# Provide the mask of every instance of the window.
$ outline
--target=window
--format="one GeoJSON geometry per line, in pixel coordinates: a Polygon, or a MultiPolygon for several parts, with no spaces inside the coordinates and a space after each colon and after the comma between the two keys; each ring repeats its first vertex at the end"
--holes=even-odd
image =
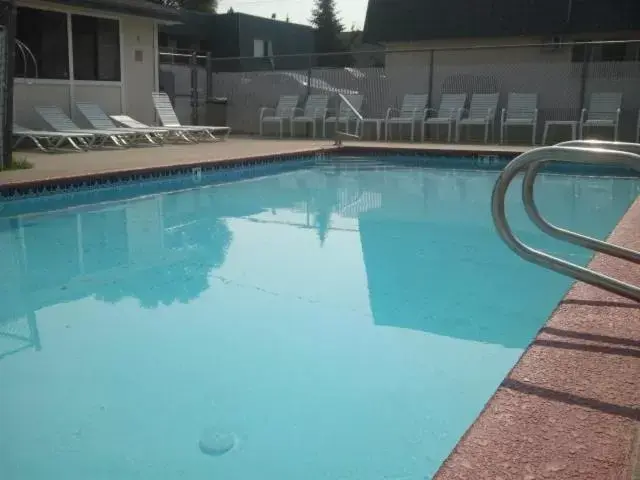
{"type": "Polygon", "coordinates": [[[254,57],[269,57],[273,56],[272,41],[267,40],[254,39],[254,57]]]}
{"type": "Polygon", "coordinates": [[[31,52],[35,58],[35,64],[28,54],[24,56],[20,53],[20,49],[16,49],[17,53],[15,57],[15,77],[54,79],[69,79],[69,68],[67,18],[66,14],[57,12],[46,11],[23,7],[18,7],[16,21],[16,38],[24,44],[31,52]]]}
{"type": "Polygon", "coordinates": [[[593,44],[588,44],[574,45],[572,48],[572,62],[581,62],[585,61],[594,62],[613,62],[634,61],[634,44],[622,43],[595,43],[593,44]]]}
{"type": "Polygon", "coordinates": [[[120,81],[120,53],[119,24],[117,20],[98,18],[81,15],[72,15],[72,35],[74,76],[75,80],[120,81]]]}

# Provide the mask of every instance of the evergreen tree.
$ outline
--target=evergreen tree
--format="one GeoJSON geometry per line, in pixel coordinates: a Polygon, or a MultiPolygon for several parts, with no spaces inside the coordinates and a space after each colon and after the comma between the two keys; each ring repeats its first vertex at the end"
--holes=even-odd
{"type": "MultiPolygon", "coordinates": [[[[344,44],[339,40],[339,35],[343,30],[343,26],[337,15],[334,0],[315,0],[315,7],[312,12],[312,17],[310,20],[315,29],[315,53],[323,53],[344,52],[344,44]]],[[[318,57],[318,64],[327,66],[332,65],[336,65],[336,61],[339,63],[345,59],[339,60],[337,57],[331,56],[318,57]]]]}

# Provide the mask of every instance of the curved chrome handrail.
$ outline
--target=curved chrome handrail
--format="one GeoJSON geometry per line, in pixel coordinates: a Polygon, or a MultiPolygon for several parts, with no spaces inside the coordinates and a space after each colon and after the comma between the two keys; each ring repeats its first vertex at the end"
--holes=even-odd
{"type": "Polygon", "coordinates": [[[340,103],[343,102],[356,117],[358,121],[356,128],[356,134],[351,134],[338,130],[338,123],[336,120],[335,139],[335,145],[342,145],[342,138],[348,138],[361,139],[362,133],[364,126],[363,127],[364,118],[361,114],[352,104],[346,97],[343,93],[338,93],[337,95],[339,99],[337,110],[338,115],[340,111],[340,103]],[[357,134],[358,130],[360,130],[360,134],[357,134]]]}
{"type": "MultiPolygon", "coordinates": [[[[640,165],[640,155],[628,151],[579,146],[558,145],[550,147],[542,147],[531,150],[519,156],[508,164],[499,176],[493,190],[491,204],[493,220],[499,235],[512,251],[528,261],[633,300],[640,301],[640,288],[574,264],[527,246],[516,237],[508,225],[505,212],[505,197],[508,187],[517,174],[529,168],[527,187],[523,183],[523,198],[525,205],[534,198],[527,193],[528,188],[533,188],[533,181],[540,165],[546,162],[559,161],[574,163],[587,163],[625,165],[636,170],[640,165]]],[[[640,255],[636,252],[607,244],[603,248],[603,242],[550,225],[538,214],[538,220],[547,225],[543,229],[536,219],[537,210],[526,211],[530,215],[532,219],[545,233],[550,226],[554,236],[598,251],[634,261],[640,255]]]]}

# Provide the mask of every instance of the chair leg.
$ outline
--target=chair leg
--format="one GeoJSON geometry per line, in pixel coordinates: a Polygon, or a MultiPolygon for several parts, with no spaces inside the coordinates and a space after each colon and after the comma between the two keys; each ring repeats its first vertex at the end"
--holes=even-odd
{"type": "Polygon", "coordinates": [[[546,145],[547,136],[548,136],[549,125],[547,124],[544,126],[542,140],[542,145],[546,145]]]}
{"type": "Polygon", "coordinates": [[[501,124],[500,131],[500,144],[503,144],[504,142],[505,133],[506,127],[504,124],[501,124]]]}
{"type": "Polygon", "coordinates": [[[535,146],[536,144],[536,138],[537,126],[535,123],[532,127],[532,145],[535,146]]]}
{"type": "Polygon", "coordinates": [[[617,123],[614,127],[614,141],[617,141],[618,139],[618,127],[617,123]]]}
{"type": "Polygon", "coordinates": [[[488,142],[489,129],[489,125],[487,122],[485,125],[484,139],[484,143],[487,144],[488,142]]]}

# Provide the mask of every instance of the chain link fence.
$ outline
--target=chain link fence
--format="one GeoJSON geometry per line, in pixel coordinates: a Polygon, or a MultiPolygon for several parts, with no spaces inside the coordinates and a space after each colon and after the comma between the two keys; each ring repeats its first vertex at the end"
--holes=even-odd
{"type": "MultiPolygon", "coordinates": [[[[308,95],[319,93],[330,95],[329,109],[337,107],[337,93],[363,95],[362,114],[367,119],[383,119],[390,107],[399,107],[405,94],[428,94],[428,108],[438,109],[443,93],[463,93],[467,95],[467,105],[474,93],[499,93],[499,101],[494,120],[494,134],[498,131],[501,110],[506,107],[509,93],[537,93],[539,112],[537,130],[539,144],[546,121],[579,121],[582,109],[587,107],[592,93],[622,93],[619,140],[636,141],[640,104],[640,41],[629,42],[571,43],[441,49],[392,50],[333,55],[297,55],[256,58],[213,58],[205,52],[164,52],[161,56],[161,86],[173,99],[182,121],[204,122],[206,100],[215,97],[227,98],[227,123],[236,133],[255,134],[259,132],[259,111],[261,107],[275,107],[280,96],[297,94],[302,107],[308,95]]],[[[509,130],[509,142],[531,143],[531,127],[509,130]]],[[[567,139],[572,131],[556,124],[549,132],[548,143],[567,139]]],[[[364,137],[370,139],[376,136],[374,120],[365,125],[364,137]]],[[[589,132],[590,137],[612,138],[612,129],[589,132]]],[[[482,141],[482,132],[477,129],[467,141],[482,141]]],[[[436,132],[427,132],[434,141],[436,132]]]]}

